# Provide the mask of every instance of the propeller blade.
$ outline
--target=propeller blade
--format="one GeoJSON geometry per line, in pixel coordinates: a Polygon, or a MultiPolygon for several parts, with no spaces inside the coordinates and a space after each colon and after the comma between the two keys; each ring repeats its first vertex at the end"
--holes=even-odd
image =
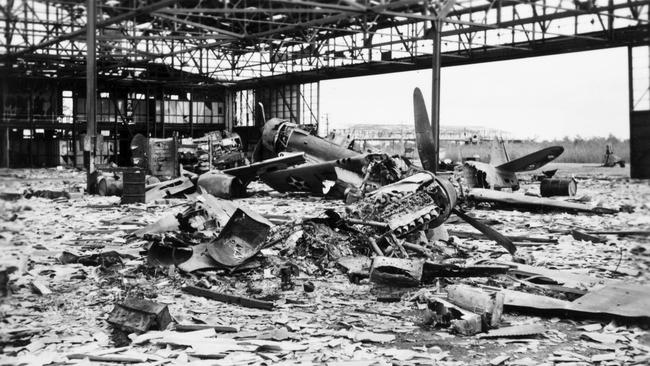
{"type": "Polygon", "coordinates": [[[478,230],[490,239],[495,241],[502,246],[513,256],[516,251],[516,247],[512,241],[506,237],[495,230],[473,218],[456,208],[451,211],[463,220],[478,230]]]}
{"type": "Polygon", "coordinates": [[[415,88],[413,93],[414,113],[414,118],[416,138],[416,143],[420,160],[422,165],[425,170],[435,173],[435,169],[436,147],[431,125],[430,123],[423,96],[419,88],[415,88]]]}

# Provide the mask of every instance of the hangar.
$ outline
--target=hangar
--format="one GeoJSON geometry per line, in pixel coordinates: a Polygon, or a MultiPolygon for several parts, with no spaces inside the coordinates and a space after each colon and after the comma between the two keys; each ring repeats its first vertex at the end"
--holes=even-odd
{"type": "Polygon", "coordinates": [[[152,137],[199,136],[207,131],[220,130],[238,131],[249,148],[259,139],[261,122],[254,114],[254,106],[261,101],[267,116],[286,118],[300,124],[319,124],[319,82],[323,80],[428,68],[432,68],[432,120],[439,120],[440,67],[627,46],[629,79],[631,176],[650,178],[650,24],[648,0],[468,0],[449,1],[393,0],[294,1],[142,0],[7,0],[0,8],[0,116],[0,165],[7,167],[34,167],[83,164],[83,150],[91,151],[101,159],[124,162],[130,139],[138,132],[152,137]],[[82,135],[96,147],[84,144],[82,135]]]}

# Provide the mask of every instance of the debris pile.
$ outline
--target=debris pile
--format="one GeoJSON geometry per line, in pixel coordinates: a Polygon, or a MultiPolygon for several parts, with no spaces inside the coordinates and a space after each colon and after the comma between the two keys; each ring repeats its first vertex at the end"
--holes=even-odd
{"type": "MultiPolygon", "coordinates": [[[[648,273],[650,194],[647,184],[621,179],[580,176],[573,167],[557,166],[556,178],[580,184],[580,193],[541,198],[509,191],[539,192],[538,169],[562,151],[553,149],[495,166],[468,164],[447,175],[431,173],[432,158],[421,159],[422,168],[403,158],[379,154],[360,154],[314,136],[288,121],[273,119],[267,123],[254,163],[205,171],[204,159],[168,154],[139,156],[136,162],[153,162],[161,181],[148,186],[146,203],[119,204],[118,197],[35,194],[41,192],[72,192],[68,187],[83,184],[84,175],[62,170],[26,172],[24,179],[16,179],[15,172],[2,172],[0,251],[0,351],[2,364],[105,363],[164,363],[214,362],[218,364],[492,364],[647,364],[650,360],[650,337],[645,330],[650,322],[650,290],[648,273]],[[479,187],[461,177],[468,167],[486,173],[479,187]],[[164,156],[181,161],[192,174],[166,166],[164,156]],[[506,189],[496,190],[499,181],[514,176],[506,189]],[[50,175],[46,184],[38,174],[50,175]]],[[[428,152],[426,111],[416,111],[419,152],[428,152]]],[[[135,139],[136,151],[151,152],[146,141],[135,139]]],[[[153,141],[160,150],[174,141],[153,141]]],[[[219,160],[207,159],[213,169],[219,160]]]]}

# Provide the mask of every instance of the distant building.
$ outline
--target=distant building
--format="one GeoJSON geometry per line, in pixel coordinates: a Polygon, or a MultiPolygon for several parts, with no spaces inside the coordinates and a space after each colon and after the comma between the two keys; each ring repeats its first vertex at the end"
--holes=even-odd
{"type": "MultiPolygon", "coordinates": [[[[345,135],[348,139],[357,140],[415,140],[415,135],[413,125],[381,125],[359,124],[348,128],[336,130],[336,135],[345,135]]],[[[510,140],[510,133],[501,130],[476,126],[441,126],[440,135],[440,140],[464,144],[477,144],[483,141],[491,141],[495,135],[505,140],[510,140]]]]}

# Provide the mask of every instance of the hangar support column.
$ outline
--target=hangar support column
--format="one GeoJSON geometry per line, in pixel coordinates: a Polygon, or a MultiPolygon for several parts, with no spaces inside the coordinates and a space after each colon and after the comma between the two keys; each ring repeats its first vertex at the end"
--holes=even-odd
{"type": "Polygon", "coordinates": [[[84,143],[84,156],[87,172],[87,192],[92,193],[94,189],[94,182],[96,143],[96,134],[97,130],[96,125],[96,4],[95,0],[87,0],[87,34],[86,43],[87,47],[86,64],[86,105],[87,127],[86,135],[84,143]]]}
{"type": "Polygon", "coordinates": [[[432,39],[432,94],[431,117],[431,123],[433,136],[435,147],[435,155],[433,158],[433,173],[437,172],[439,162],[440,150],[439,136],[440,134],[440,109],[441,67],[442,29],[444,20],[451,10],[452,10],[456,0],[447,0],[440,3],[435,16],[431,23],[432,39]]]}
{"type": "Polygon", "coordinates": [[[435,147],[435,155],[433,159],[433,173],[437,172],[439,161],[439,152],[440,148],[439,139],[440,107],[440,83],[441,61],[441,38],[442,20],[440,19],[433,22],[432,35],[433,33],[433,41],[432,45],[433,49],[432,56],[432,94],[431,117],[431,124],[435,147]]]}
{"type": "Polygon", "coordinates": [[[640,46],[638,47],[628,46],[628,62],[630,130],[630,160],[631,178],[650,179],[650,46],[640,46]]]}
{"type": "MultiPolygon", "coordinates": [[[[10,151],[9,132],[9,127],[5,125],[0,127],[0,149],[1,147],[0,155],[2,158],[0,162],[0,167],[9,168],[10,162],[9,155],[10,151]]],[[[0,81],[0,124],[6,124],[7,122],[5,119],[5,107],[7,95],[7,82],[8,82],[6,78],[2,78],[0,81]]]]}

